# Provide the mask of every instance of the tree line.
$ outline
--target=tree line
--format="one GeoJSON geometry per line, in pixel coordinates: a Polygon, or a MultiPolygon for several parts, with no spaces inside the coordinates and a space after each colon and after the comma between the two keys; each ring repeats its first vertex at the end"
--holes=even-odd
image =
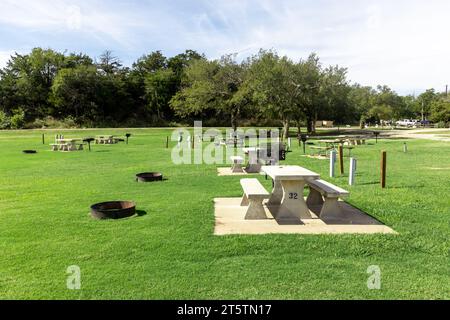
{"type": "Polygon", "coordinates": [[[62,125],[91,127],[110,126],[166,126],[188,123],[195,119],[203,119],[209,125],[220,125],[231,124],[232,128],[249,123],[253,125],[281,124],[287,133],[290,126],[305,127],[308,132],[314,132],[316,120],[329,120],[341,125],[352,124],[378,123],[403,118],[425,118],[444,125],[450,121],[450,100],[446,94],[430,89],[418,96],[401,96],[387,86],[368,87],[350,82],[347,77],[347,69],[339,66],[324,66],[315,53],[304,59],[295,61],[272,50],[262,50],[242,61],[237,61],[235,55],[226,55],[219,59],[209,60],[204,55],[192,50],[167,58],[158,50],[141,57],[129,67],[123,66],[121,61],[108,50],[96,60],[83,53],[62,53],[49,49],[35,48],[28,55],[14,54],[0,73],[0,129],[62,125]]]}

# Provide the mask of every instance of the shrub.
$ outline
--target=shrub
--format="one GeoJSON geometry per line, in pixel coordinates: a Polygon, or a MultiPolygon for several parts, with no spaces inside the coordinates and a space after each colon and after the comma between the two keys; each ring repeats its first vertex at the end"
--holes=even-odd
{"type": "Polygon", "coordinates": [[[27,129],[42,129],[46,128],[69,129],[76,128],[80,127],[75,123],[75,120],[71,117],[70,116],[62,120],[56,119],[50,116],[49,116],[42,119],[36,119],[32,122],[28,123],[26,126],[27,129]]]}
{"type": "Polygon", "coordinates": [[[24,109],[18,109],[14,111],[14,115],[10,118],[10,127],[13,129],[20,129],[24,127],[25,123],[25,112],[22,110],[24,109]]]}
{"type": "Polygon", "coordinates": [[[441,121],[436,124],[437,128],[447,128],[449,127],[449,123],[443,122],[445,121],[441,121]]]}
{"type": "Polygon", "coordinates": [[[6,113],[2,111],[0,111],[0,129],[7,129],[9,128],[11,124],[10,121],[10,117],[8,117],[6,113]]]}

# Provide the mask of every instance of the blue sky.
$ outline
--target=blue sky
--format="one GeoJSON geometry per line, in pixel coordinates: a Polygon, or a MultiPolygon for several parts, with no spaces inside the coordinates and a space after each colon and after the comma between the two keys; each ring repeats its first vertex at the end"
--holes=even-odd
{"type": "Polygon", "coordinates": [[[446,62],[450,54],[450,42],[448,38],[450,31],[450,0],[280,0],[193,0],[189,1],[177,0],[108,0],[0,0],[0,66],[4,66],[10,54],[14,52],[25,53],[35,46],[48,47],[61,51],[84,52],[96,58],[105,50],[110,49],[128,66],[144,53],[160,50],[169,57],[190,48],[204,53],[210,58],[219,58],[222,54],[237,53],[240,59],[257,52],[260,48],[275,49],[281,54],[285,54],[295,60],[306,57],[311,52],[317,52],[325,64],[337,64],[348,67],[350,80],[366,85],[387,84],[402,94],[418,93],[432,86],[441,91],[450,80],[450,65],[446,62]]]}

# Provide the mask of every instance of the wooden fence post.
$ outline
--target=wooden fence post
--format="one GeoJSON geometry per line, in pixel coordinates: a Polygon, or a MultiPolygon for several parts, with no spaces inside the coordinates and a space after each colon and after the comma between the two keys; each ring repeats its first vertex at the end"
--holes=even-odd
{"type": "Polygon", "coordinates": [[[339,145],[339,149],[338,147],[339,153],[339,160],[340,170],[340,174],[342,175],[344,174],[344,170],[343,155],[343,149],[342,145],[339,145]]]}
{"type": "Polygon", "coordinates": [[[386,165],[387,155],[386,151],[382,151],[381,168],[381,186],[382,188],[386,188],[386,165]]]}

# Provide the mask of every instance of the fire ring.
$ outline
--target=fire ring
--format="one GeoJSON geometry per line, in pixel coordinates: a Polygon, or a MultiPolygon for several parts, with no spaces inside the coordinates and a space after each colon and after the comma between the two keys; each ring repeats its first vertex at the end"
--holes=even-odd
{"type": "Polygon", "coordinates": [[[146,173],[140,173],[136,175],[136,181],[141,182],[148,182],[161,181],[163,180],[163,176],[162,173],[158,172],[148,172],[146,173]]]}
{"type": "Polygon", "coordinates": [[[136,211],[136,204],[131,201],[112,201],[110,202],[106,202],[95,204],[91,206],[91,214],[93,218],[100,219],[120,219],[128,217],[135,215],[136,211]]]}

